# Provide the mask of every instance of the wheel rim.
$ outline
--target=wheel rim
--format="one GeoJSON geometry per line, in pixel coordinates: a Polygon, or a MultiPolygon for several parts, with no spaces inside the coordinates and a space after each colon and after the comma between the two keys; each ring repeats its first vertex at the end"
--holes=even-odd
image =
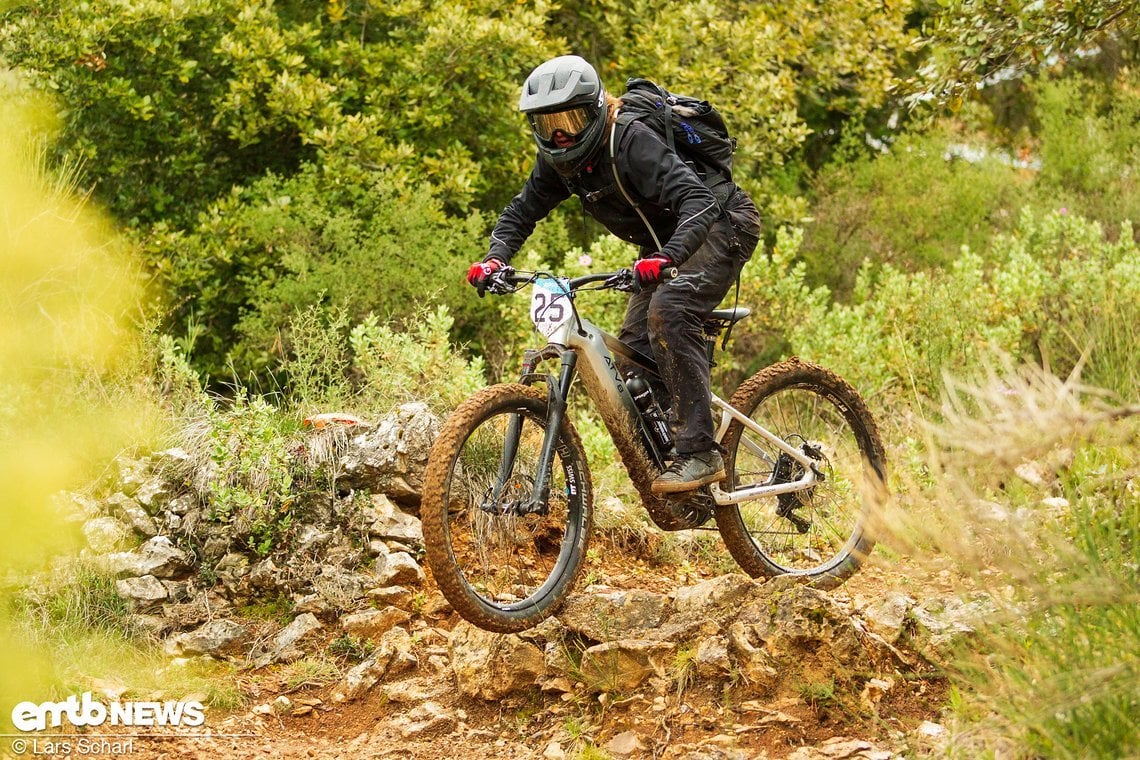
{"type": "MultiPolygon", "coordinates": [[[[750,417],[760,425],[810,455],[823,479],[806,490],[738,503],[740,521],[758,551],[778,574],[821,575],[838,566],[853,552],[862,538],[864,519],[876,477],[860,444],[861,439],[844,414],[846,405],[812,387],[792,385],[778,390],[762,399],[750,417]]],[[[731,476],[734,488],[790,482],[804,473],[803,466],[764,439],[744,429],[735,452],[731,476]]]]}
{"type": "Polygon", "coordinates": [[[562,443],[556,447],[545,514],[520,513],[519,504],[530,501],[544,433],[544,420],[527,408],[497,410],[482,421],[465,440],[457,456],[448,485],[446,497],[448,549],[465,587],[484,605],[503,612],[526,610],[540,603],[555,590],[574,560],[572,549],[580,534],[581,482],[562,443]],[[497,499],[492,490],[498,478],[508,424],[519,414],[522,420],[518,449],[511,473],[497,499]]]}

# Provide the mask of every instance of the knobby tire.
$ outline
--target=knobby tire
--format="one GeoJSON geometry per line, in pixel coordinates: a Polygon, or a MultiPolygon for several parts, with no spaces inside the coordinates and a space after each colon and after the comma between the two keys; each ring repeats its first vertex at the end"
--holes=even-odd
{"type": "MultiPolygon", "coordinates": [[[[886,468],[884,448],[874,421],[863,399],[851,385],[830,370],[793,357],[759,372],[742,384],[730,400],[730,404],[782,439],[816,447],[820,455],[819,469],[827,476],[819,484],[792,496],[764,498],[716,508],[716,524],[730,553],[743,570],[753,577],[795,576],[820,588],[834,588],[856,572],[875,544],[868,522],[886,497],[886,468]]],[[[795,478],[790,459],[783,460],[784,471],[741,443],[743,435],[750,435],[754,445],[776,460],[776,448],[768,444],[758,445],[740,422],[733,422],[725,435],[727,480],[721,485],[726,491],[748,485],[786,482],[795,478]]]]}
{"type": "Polygon", "coordinates": [[[568,594],[583,565],[593,520],[591,480],[581,440],[568,419],[563,421],[552,467],[552,486],[546,514],[501,514],[495,511],[527,497],[528,484],[533,485],[532,451],[546,427],[547,401],[545,390],[520,384],[502,384],[485,388],[459,405],[447,418],[431,449],[425,473],[421,513],[428,566],[443,595],[461,617],[486,630],[504,633],[526,630],[555,613],[568,594]],[[522,438],[508,485],[497,502],[491,495],[503,454],[504,427],[515,414],[523,414],[522,438]]]}

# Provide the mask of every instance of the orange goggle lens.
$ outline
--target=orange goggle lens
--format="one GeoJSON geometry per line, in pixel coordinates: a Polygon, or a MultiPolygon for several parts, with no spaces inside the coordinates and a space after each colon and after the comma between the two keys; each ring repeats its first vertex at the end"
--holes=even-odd
{"type": "Polygon", "coordinates": [[[552,113],[532,114],[530,118],[533,130],[540,139],[550,140],[556,131],[562,131],[566,136],[574,137],[583,131],[590,123],[589,109],[585,107],[580,107],[552,113]]]}

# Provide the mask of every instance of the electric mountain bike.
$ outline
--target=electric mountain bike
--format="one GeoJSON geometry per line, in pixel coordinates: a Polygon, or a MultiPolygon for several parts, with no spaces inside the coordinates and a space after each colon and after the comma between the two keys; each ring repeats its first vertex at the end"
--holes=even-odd
{"type": "MultiPolygon", "coordinates": [[[[727,402],[713,394],[710,402],[721,417],[715,438],[724,451],[727,479],[689,494],[653,495],[650,485],[672,458],[669,426],[648,387],[657,374],[656,363],[581,316],[577,297],[592,290],[633,291],[634,281],[630,269],[571,278],[504,268],[487,278],[486,291],[502,295],[532,286],[530,316],[547,345],[525,351],[519,382],[488,386],[461,403],[445,421],[427,459],[421,508],[427,563],[444,597],[463,618],[489,631],[517,633],[551,616],[567,597],[585,560],[594,515],[591,476],[581,440],[567,414],[567,401],[576,378],[594,404],[651,519],[664,531],[695,529],[712,519],[734,561],[751,577],[793,576],[823,589],[839,585],[857,570],[874,545],[868,522],[885,497],[886,466],[883,447],[874,420],[856,389],[834,373],[795,357],[767,367],[744,382],[727,402]]],[[[703,326],[711,360],[718,336],[750,313],[745,307],[712,311],[703,326]]]]}

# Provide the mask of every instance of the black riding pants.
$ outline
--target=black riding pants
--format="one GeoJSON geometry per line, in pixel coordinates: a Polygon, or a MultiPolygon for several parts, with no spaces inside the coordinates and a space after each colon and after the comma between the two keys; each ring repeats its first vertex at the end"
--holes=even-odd
{"type": "Polygon", "coordinates": [[[704,244],[679,267],[679,276],[631,296],[619,337],[622,341],[656,360],[664,386],[652,382],[655,395],[663,407],[668,407],[675,434],[677,452],[681,455],[704,452],[714,448],[714,423],[710,405],[710,367],[702,327],[704,319],[721,303],[757,246],[760,230],[758,211],[746,193],[738,190],[726,202],[726,213],[711,226],[704,244]]]}

